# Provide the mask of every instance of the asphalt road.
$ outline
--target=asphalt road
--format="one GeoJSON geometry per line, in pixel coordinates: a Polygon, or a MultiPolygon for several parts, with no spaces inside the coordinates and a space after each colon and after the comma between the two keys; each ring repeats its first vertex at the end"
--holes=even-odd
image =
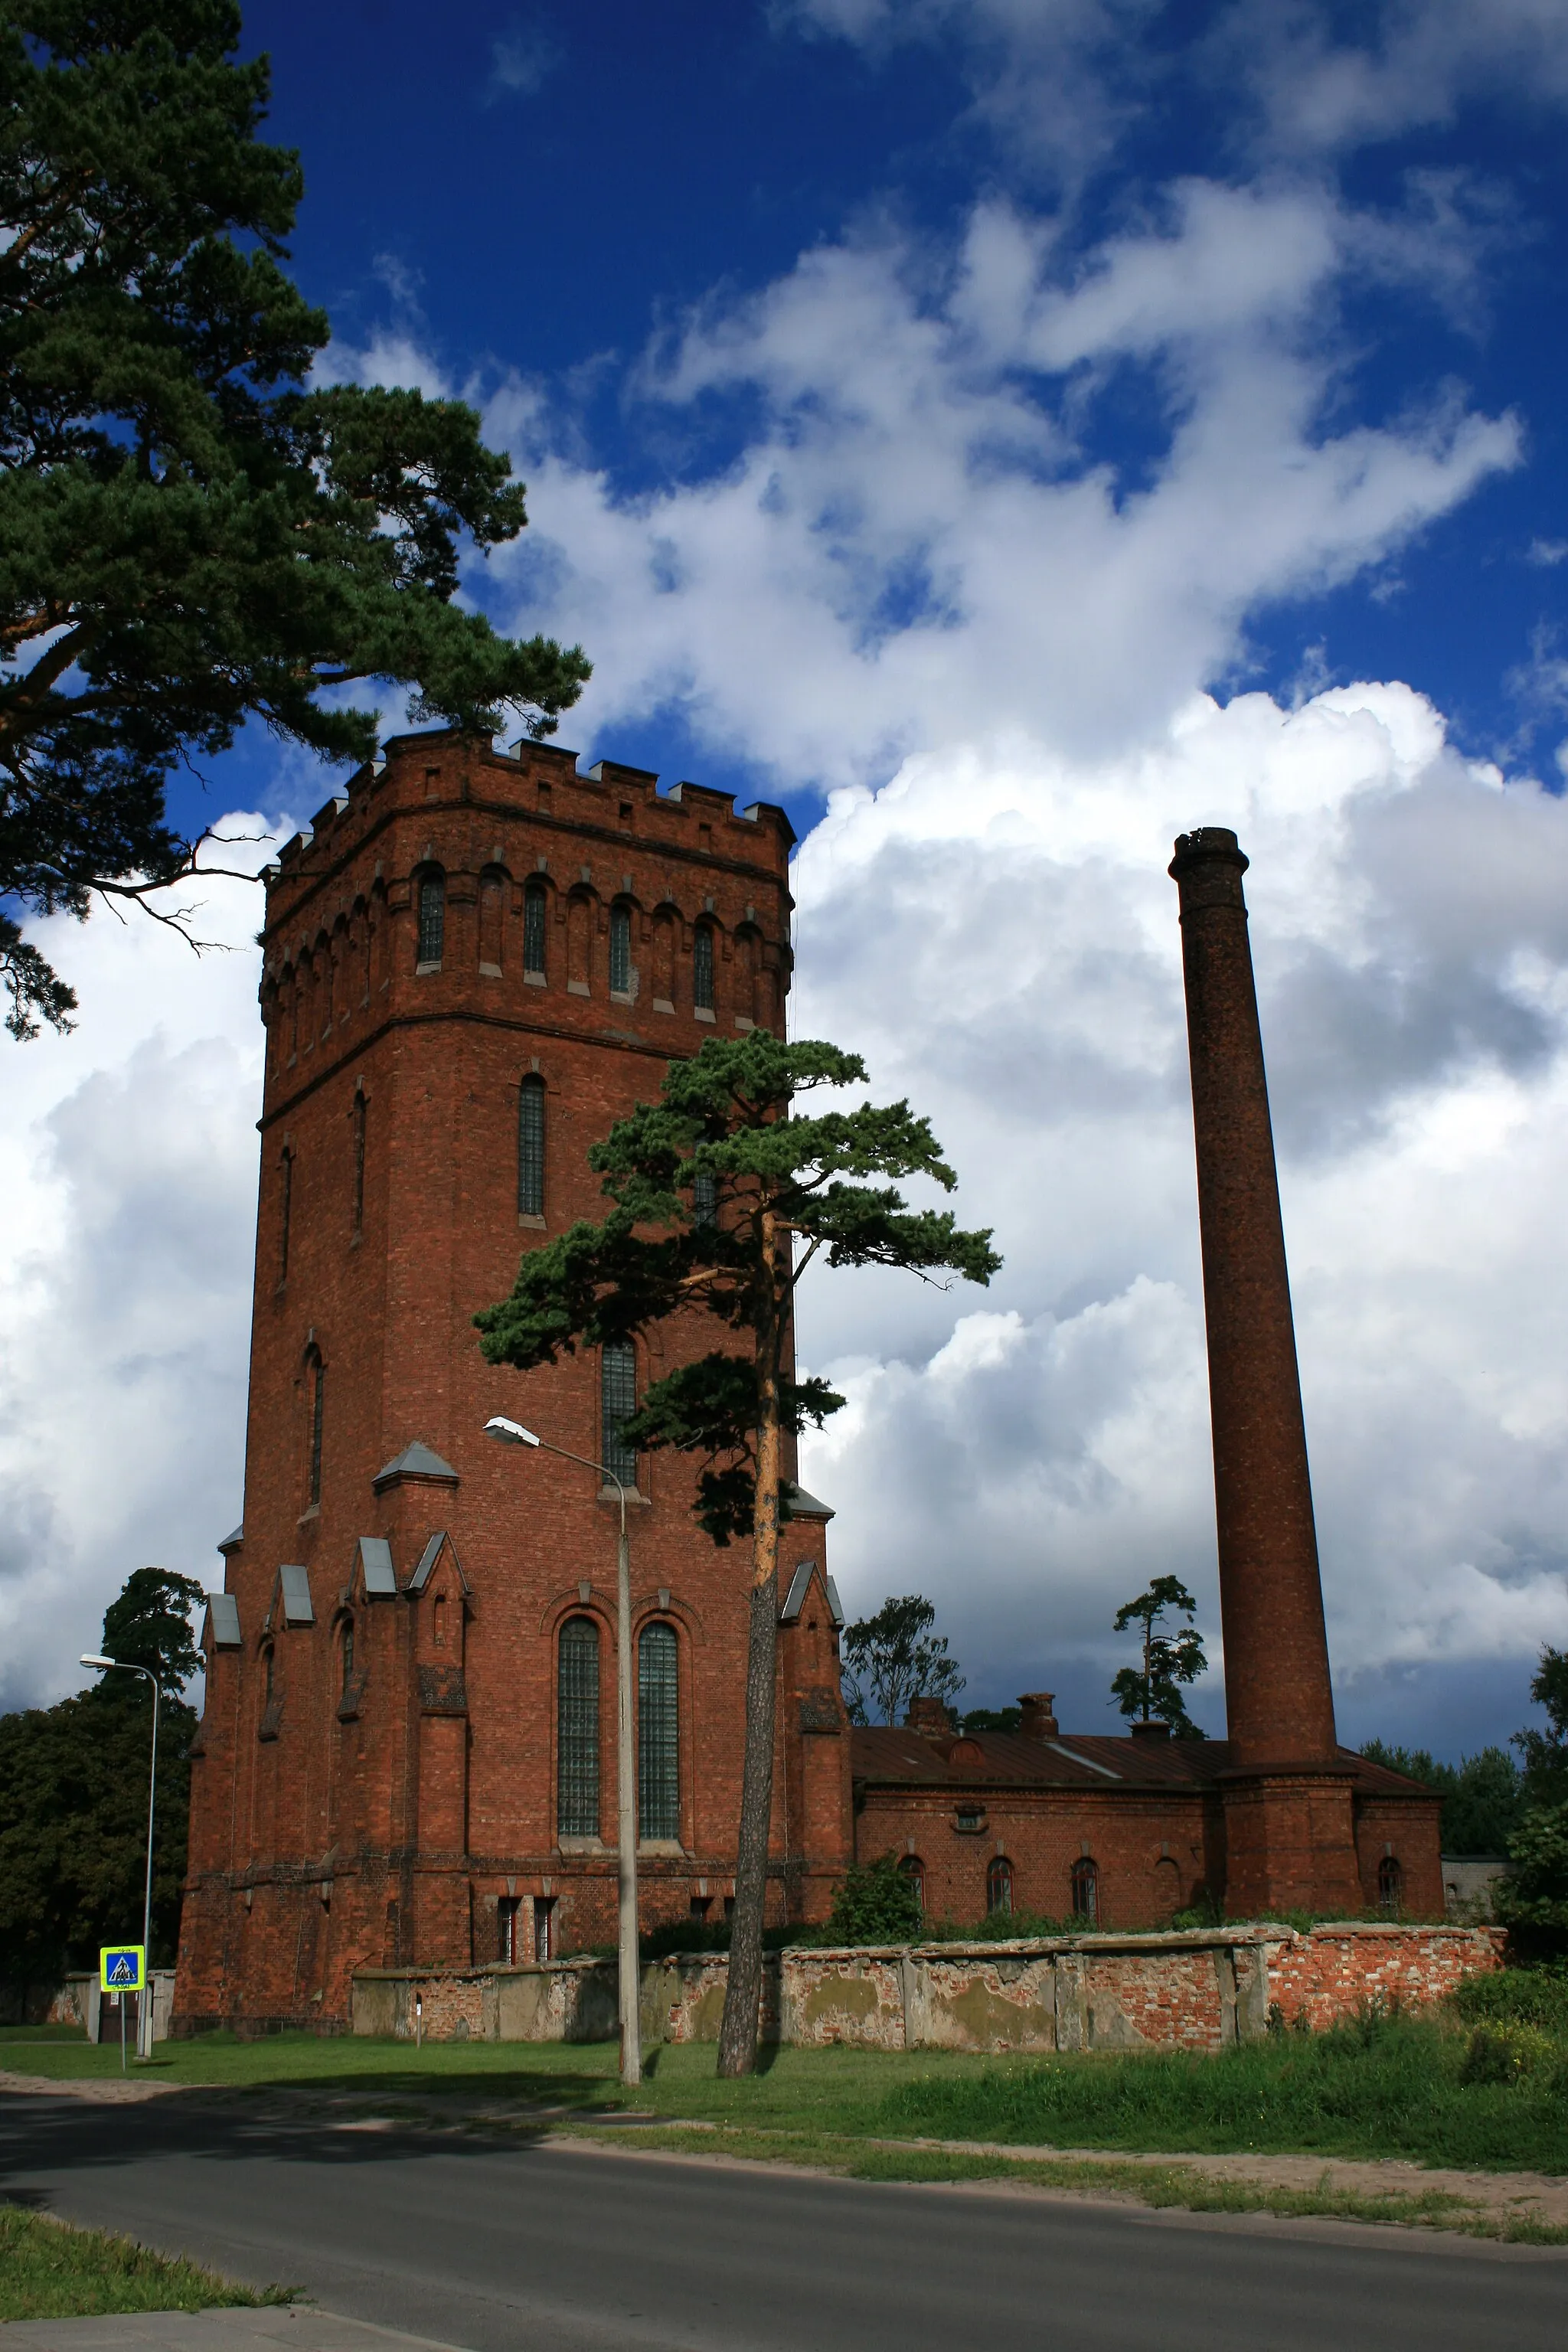
{"type": "Polygon", "coordinates": [[[1561,2254],[1339,2227],[1157,2214],[1005,2192],[868,2185],[509,2139],[342,2128],[243,2101],[182,2098],[117,2109],[63,2098],[0,2097],[0,2194],[196,2257],[246,2282],[298,2284],[330,2310],[484,2352],[962,2352],[975,2346],[1084,2352],[1562,2352],[1568,2342],[1568,2260],[1561,2254]]]}

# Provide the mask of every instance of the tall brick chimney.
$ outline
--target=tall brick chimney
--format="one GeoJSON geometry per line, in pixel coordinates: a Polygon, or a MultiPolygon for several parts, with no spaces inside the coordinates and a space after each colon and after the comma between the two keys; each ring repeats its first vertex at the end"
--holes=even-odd
{"type": "Polygon", "coordinates": [[[1283,1230],[1242,877],[1249,863],[1229,830],[1207,826],[1179,837],[1170,872],[1179,885],[1209,1370],[1228,1734],[1226,1906],[1233,1914],[1284,1906],[1360,1908],[1351,1807],[1352,1770],[1339,1759],[1283,1230]]]}

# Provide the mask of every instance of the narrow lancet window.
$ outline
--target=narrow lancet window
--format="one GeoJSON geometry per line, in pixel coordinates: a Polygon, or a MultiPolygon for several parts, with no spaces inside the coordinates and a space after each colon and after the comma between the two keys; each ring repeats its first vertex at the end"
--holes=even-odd
{"type": "Polygon", "coordinates": [[[311,1507],[319,1506],[321,1500],[324,1419],[324,1365],[319,1351],[312,1349],[308,1363],[310,1399],[309,1503],[311,1507]]]}
{"type": "Polygon", "coordinates": [[[363,1222],[367,1113],[367,1099],[363,1092],[356,1092],[353,1102],[353,1191],[352,1232],[356,1236],[363,1233],[363,1222]]]}
{"type": "Polygon", "coordinates": [[[426,872],[419,884],[417,908],[417,962],[420,967],[439,967],[444,952],[445,886],[444,876],[438,872],[426,872]]]}
{"type": "Polygon", "coordinates": [[[678,1840],[679,1835],[679,1654],[677,1633],[669,1624],[657,1622],[644,1628],[638,1643],[638,1752],[639,1836],[643,1839],[678,1840]]]}
{"type": "Polygon", "coordinates": [[[524,897],[523,966],[526,973],[543,978],[546,971],[546,891],[543,883],[533,882],[527,886],[524,897]]]}
{"type": "Polygon", "coordinates": [[[714,946],[712,930],[708,925],[701,925],[695,931],[693,944],[693,999],[696,1009],[712,1011],[714,1006],[714,946]]]}
{"type": "Polygon", "coordinates": [[[629,1490],[637,1481],[637,1454],[622,1434],[624,1423],[637,1411],[636,1351],[631,1340],[607,1343],[602,1349],[602,1463],[629,1490]]]}
{"type": "Polygon", "coordinates": [[[535,1076],[523,1078],[520,1090],[518,1148],[518,1209],[521,1215],[542,1216],[544,1213],[545,1088],[543,1078],[535,1076]]]}
{"type": "Polygon", "coordinates": [[[632,984],[631,939],[631,919],[629,908],[617,904],[611,908],[609,938],[609,983],[612,993],[630,994],[632,984]]]}
{"type": "Polygon", "coordinates": [[[291,1235],[291,1213],[293,1151],[286,1146],[281,1155],[281,1189],[279,1277],[279,1283],[287,1282],[291,1235]]]}
{"type": "Polygon", "coordinates": [[[573,1617],[563,1626],[558,1644],[557,1817],[558,1835],[594,1837],[599,1833],[600,1664],[598,1627],[591,1618],[573,1617]]]}

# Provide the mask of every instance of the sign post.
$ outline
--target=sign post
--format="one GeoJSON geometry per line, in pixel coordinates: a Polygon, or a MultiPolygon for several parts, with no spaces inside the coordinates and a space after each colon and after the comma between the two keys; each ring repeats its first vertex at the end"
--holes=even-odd
{"type": "Polygon", "coordinates": [[[145,1947],[122,1945],[100,1948],[100,1993],[114,1993],[118,1997],[120,2011],[122,2074],[127,2071],[126,2033],[126,2010],[128,1994],[136,1992],[145,2006],[146,1980],[145,1947]]]}

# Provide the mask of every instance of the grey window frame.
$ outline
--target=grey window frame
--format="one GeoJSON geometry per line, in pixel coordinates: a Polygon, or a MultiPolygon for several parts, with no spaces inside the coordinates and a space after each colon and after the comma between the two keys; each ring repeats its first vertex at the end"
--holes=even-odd
{"type": "Polygon", "coordinates": [[[557,1639],[557,1774],[556,1808],[558,1837],[598,1837],[600,1822],[602,1727],[601,1722],[601,1644],[599,1625],[595,1618],[576,1612],[563,1622],[557,1639]]]}
{"type": "Polygon", "coordinates": [[[637,1646],[637,1723],[638,1836],[642,1841],[679,1841],[680,1832],[679,1716],[679,1641],[673,1623],[656,1618],[641,1627],[637,1646]]]}
{"type": "Polygon", "coordinates": [[[601,1350],[601,1462],[628,1490],[637,1484],[638,1454],[620,1436],[621,1423],[637,1409],[637,1360],[635,1343],[629,1340],[605,1342],[601,1350]]]}
{"type": "Polygon", "coordinates": [[[693,933],[692,970],[693,1003],[695,1009],[712,1011],[715,1006],[715,939],[711,924],[699,923],[693,933]]]}
{"type": "Polygon", "coordinates": [[[445,902],[446,877],[442,869],[430,866],[420,875],[416,906],[416,966],[421,969],[439,969],[444,960],[445,902]]]}
{"type": "Polygon", "coordinates": [[[547,893],[542,883],[529,882],[524,890],[523,935],[523,969],[525,973],[542,977],[546,975],[547,935],[547,893]]]}
{"type": "Polygon", "coordinates": [[[632,928],[631,908],[624,902],[615,902],[610,908],[608,965],[611,994],[629,995],[632,988],[632,928]]]}
{"type": "Polygon", "coordinates": [[[519,1215],[542,1216],[544,1213],[546,1132],[546,1084],[537,1073],[523,1076],[519,1088],[517,1154],[517,1203],[519,1215]]]}

